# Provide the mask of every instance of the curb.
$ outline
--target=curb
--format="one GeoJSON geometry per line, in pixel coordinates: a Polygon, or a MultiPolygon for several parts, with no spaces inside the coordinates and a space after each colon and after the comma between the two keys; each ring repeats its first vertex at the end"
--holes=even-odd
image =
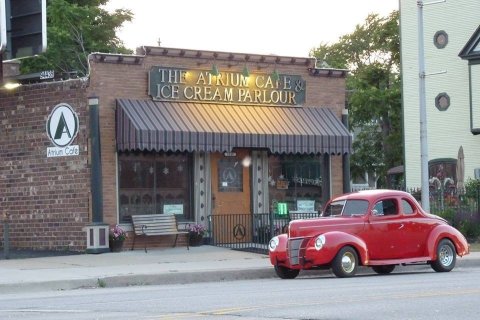
{"type": "Polygon", "coordinates": [[[235,281],[240,280],[251,280],[260,279],[277,278],[272,268],[264,268],[260,269],[238,270],[189,272],[165,274],[147,275],[118,276],[116,277],[106,277],[99,280],[105,282],[105,287],[119,287],[141,285],[150,285],[183,284],[209,282],[235,281]]]}
{"type": "Polygon", "coordinates": [[[57,291],[98,288],[107,288],[137,286],[152,285],[169,285],[208,282],[213,282],[277,278],[272,268],[262,268],[260,269],[247,269],[218,271],[214,270],[210,271],[186,272],[155,274],[147,274],[113,276],[101,277],[97,279],[83,279],[61,280],[38,282],[32,282],[5,284],[0,284],[0,292],[5,293],[17,293],[49,291],[57,291]]]}

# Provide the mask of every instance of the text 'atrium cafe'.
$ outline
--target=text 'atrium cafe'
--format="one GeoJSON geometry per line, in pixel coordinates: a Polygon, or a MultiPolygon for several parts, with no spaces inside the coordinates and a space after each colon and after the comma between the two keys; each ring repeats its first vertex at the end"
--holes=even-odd
{"type": "MultiPolygon", "coordinates": [[[[323,204],[332,196],[343,193],[349,185],[348,155],[351,151],[352,138],[345,125],[345,84],[346,70],[316,67],[315,59],[251,54],[204,51],[158,47],[143,47],[134,55],[123,55],[96,53],[90,55],[91,72],[88,93],[98,105],[100,115],[103,203],[103,220],[111,224],[119,223],[128,227],[134,214],[174,214],[180,223],[209,225],[217,216],[267,214],[275,216],[297,213],[319,213],[323,204]]],[[[235,227],[224,223],[221,230],[228,233],[235,227]]]]}

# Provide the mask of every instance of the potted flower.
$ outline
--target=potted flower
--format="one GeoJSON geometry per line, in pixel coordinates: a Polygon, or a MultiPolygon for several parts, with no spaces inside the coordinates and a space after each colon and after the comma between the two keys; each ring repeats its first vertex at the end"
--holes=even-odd
{"type": "Polygon", "coordinates": [[[123,243],[127,236],[126,230],[122,229],[118,224],[114,226],[116,227],[111,228],[109,234],[109,242],[110,250],[113,252],[118,252],[122,251],[123,243]]]}
{"type": "Polygon", "coordinates": [[[189,233],[189,245],[192,246],[198,246],[202,244],[203,238],[204,235],[206,230],[205,228],[206,227],[201,224],[193,224],[195,225],[191,225],[188,229],[189,233]]]}

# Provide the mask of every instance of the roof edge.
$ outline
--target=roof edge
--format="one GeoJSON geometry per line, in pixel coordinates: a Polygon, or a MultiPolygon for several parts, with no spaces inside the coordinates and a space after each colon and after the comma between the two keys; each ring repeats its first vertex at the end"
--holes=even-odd
{"type": "Polygon", "coordinates": [[[270,54],[261,54],[239,53],[219,51],[201,50],[187,49],[151,46],[145,46],[137,48],[137,54],[141,54],[155,56],[184,57],[189,58],[203,58],[212,59],[220,61],[224,61],[261,63],[287,65],[301,65],[309,67],[314,67],[316,63],[316,59],[311,57],[300,57],[282,56],[270,54]]]}

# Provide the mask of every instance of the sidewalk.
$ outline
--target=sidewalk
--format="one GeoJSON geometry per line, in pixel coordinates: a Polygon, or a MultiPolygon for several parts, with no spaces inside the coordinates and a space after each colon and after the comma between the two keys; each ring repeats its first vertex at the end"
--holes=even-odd
{"type": "Polygon", "coordinates": [[[239,251],[223,248],[205,245],[191,248],[181,247],[157,249],[150,249],[147,254],[143,250],[125,251],[117,253],[88,254],[22,259],[0,260],[0,293],[9,293],[30,291],[59,290],[104,286],[108,287],[155,284],[166,284],[260,278],[275,277],[274,272],[267,255],[239,251]]]}
{"type": "MultiPolygon", "coordinates": [[[[276,277],[267,255],[239,251],[205,245],[198,247],[190,247],[190,251],[184,247],[161,249],[151,249],[146,254],[143,250],[127,251],[117,253],[87,254],[51,257],[7,260],[0,260],[0,293],[10,293],[52,290],[63,290],[83,288],[128,286],[135,285],[174,284],[197,282],[249,279],[272,278],[276,277]]],[[[473,252],[462,259],[458,257],[456,268],[480,266],[480,252],[473,252]]]]}

